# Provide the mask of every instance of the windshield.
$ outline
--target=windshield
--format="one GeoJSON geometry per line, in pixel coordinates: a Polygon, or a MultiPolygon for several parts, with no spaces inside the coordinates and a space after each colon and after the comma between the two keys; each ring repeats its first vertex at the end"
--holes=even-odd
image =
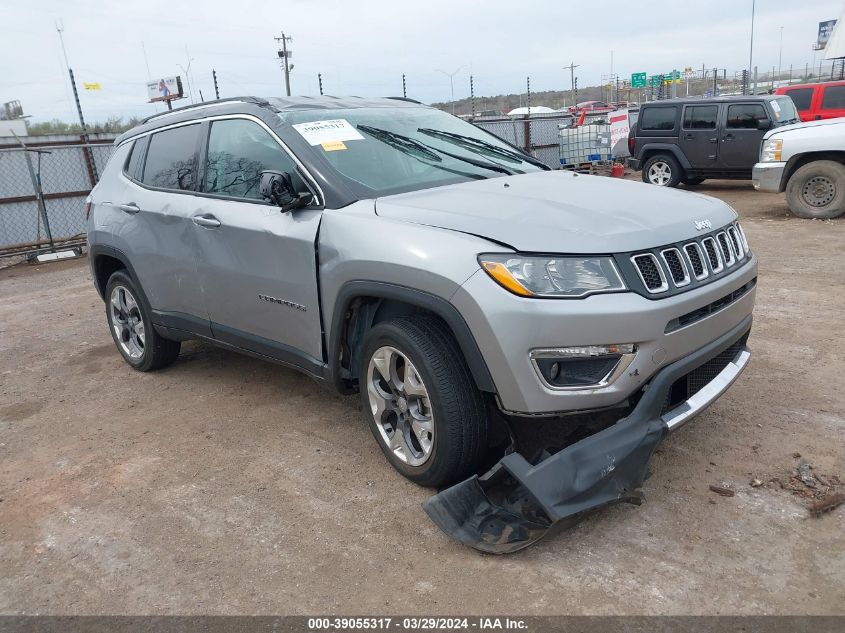
{"type": "Polygon", "coordinates": [[[771,101],[771,107],[775,117],[775,125],[777,126],[800,122],[799,116],[792,99],[788,96],[782,96],[771,101]]]}
{"type": "Polygon", "coordinates": [[[362,197],[371,197],[493,177],[539,171],[547,168],[541,163],[481,129],[441,111],[425,107],[387,107],[283,112],[278,115],[293,127],[362,197]]]}

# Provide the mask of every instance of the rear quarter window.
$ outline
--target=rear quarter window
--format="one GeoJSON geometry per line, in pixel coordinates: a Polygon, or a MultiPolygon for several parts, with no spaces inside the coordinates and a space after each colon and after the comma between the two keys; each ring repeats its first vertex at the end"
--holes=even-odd
{"type": "Polygon", "coordinates": [[[674,129],[677,116],[677,107],[653,107],[641,110],[639,124],[642,131],[670,131],[674,129]]]}

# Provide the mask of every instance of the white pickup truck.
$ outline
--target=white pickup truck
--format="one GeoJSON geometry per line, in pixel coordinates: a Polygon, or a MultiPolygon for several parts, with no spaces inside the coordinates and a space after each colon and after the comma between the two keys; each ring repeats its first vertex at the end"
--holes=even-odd
{"type": "Polygon", "coordinates": [[[753,186],[760,191],[775,193],[785,192],[790,209],[796,216],[803,218],[828,219],[845,214],[845,117],[789,125],[769,131],[763,138],[759,160],[753,169],[753,186]]]}

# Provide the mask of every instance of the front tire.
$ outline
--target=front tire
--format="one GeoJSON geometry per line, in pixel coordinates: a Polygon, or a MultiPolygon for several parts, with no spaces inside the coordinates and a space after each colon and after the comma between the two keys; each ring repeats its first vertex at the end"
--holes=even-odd
{"type": "Polygon", "coordinates": [[[668,154],[658,154],[647,159],[643,167],[642,174],[642,180],[647,183],[659,186],[672,187],[677,187],[681,181],[682,175],[682,171],[680,165],[674,157],[668,154]]]}
{"type": "Polygon", "coordinates": [[[106,310],[109,329],[116,346],[126,362],[136,370],[145,372],[159,369],[173,363],[179,354],[181,342],[166,339],[158,333],[152,323],[150,310],[135,283],[125,271],[119,270],[111,275],[106,287],[106,310]]]}
{"type": "Polygon", "coordinates": [[[391,465],[408,479],[423,486],[438,487],[464,479],[474,473],[480,465],[487,449],[488,425],[484,400],[475,385],[456,341],[442,321],[429,315],[398,318],[379,323],[367,332],[364,340],[359,385],[365,411],[372,433],[391,465]]]}
{"type": "Polygon", "coordinates": [[[786,187],[786,196],[790,209],[794,215],[806,219],[828,219],[837,217],[845,213],[845,166],[835,161],[820,160],[803,165],[791,176],[786,187]]]}

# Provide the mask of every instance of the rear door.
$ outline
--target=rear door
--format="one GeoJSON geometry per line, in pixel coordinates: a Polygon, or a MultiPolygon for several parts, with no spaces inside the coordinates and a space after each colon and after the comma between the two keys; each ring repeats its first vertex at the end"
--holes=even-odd
{"type": "Polygon", "coordinates": [[[285,212],[263,200],[258,189],[262,170],[288,171],[299,191],[307,191],[296,162],[270,131],[256,119],[239,116],[211,121],[207,132],[200,189],[192,213],[194,235],[197,243],[199,275],[215,338],[225,342],[311,370],[322,361],[322,339],[317,282],[317,256],[315,246],[321,215],[319,207],[308,207],[285,212]]]}
{"type": "Polygon", "coordinates": [[[808,121],[812,119],[811,112],[813,102],[813,98],[816,87],[799,87],[795,88],[786,88],[783,93],[792,99],[802,121],[808,121]]]}
{"type": "Polygon", "coordinates": [[[133,160],[129,165],[132,181],[124,192],[124,199],[115,202],[122,203],[124,220],[115,234],[116,246],[126,251],[153,310],[158,312],[156,320],[174,327],[194,330],[209,335],[207,315],[199,283],[195,259],[196,245],[191,217],[195,204],[200,123],[173,127],[151,134],[143,163],[133,167],[133,160]]]}
{"type": "Polygon", "coordinates": [[[813,113],[813,120],[837,118],[845,116],[845,84],[832,84],[819,86],[820,96],[818,100],[819,105],[818,110],[813,113]]]}
{"type": "Polygon", "coordinates": [[[702,104],[700,105],[685,105],[682,119],[682,126],[679,144],[694,170],[709,170],[715,168],[718,155],[718,142],[717,127],[719,108],[719,104],[702,104]]]}
{"type": "Polygon", "coordinates": [[[757,161],[762,140],[767,129],[758,129],[758,122],[764,120],[770,120],[768,112],[760,101],[747,103],[740,102],[723,104],[722,128],[720,136],[719,151],[719,164],[724,168],[735,171],[750,173],[753,166],[757,161]]]}

